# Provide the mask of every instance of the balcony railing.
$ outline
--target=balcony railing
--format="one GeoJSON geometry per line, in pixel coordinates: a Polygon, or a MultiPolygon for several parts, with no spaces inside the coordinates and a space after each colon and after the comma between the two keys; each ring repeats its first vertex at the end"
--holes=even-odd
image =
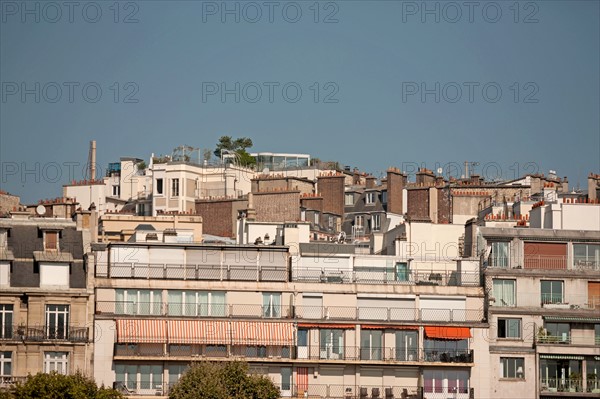
{"type": "Polygon", "coordinates": [[[408,308],[360,307],[328,306],[324,307],[299,305],[295,306],[270,306],[243,304],[199,304],[189,305],[178,303],[142,302],[96,301],[96,315],[117,316],[167,316],[179,317],[183,316],[196,317],[267,319],[291,319],[314,320],[343,321],[364,321],[411,322],[480,322],[484,319],[483,309],[424,309],[408,308]]]}
{"type": "Polygon", "coordinates": [[[96,274],[97,277],[122,278],[145,279],[201,280],[224,281],[288,281],[288,272],[287,268],[280,268],[269,266],[258,267],[255,265],[245,265],[195,264],[164,264],[142,263],[113,263],[107,267],[103,266],[98,267],[96,274]]]}
{"type": "Polygon", "coordinates": [[[53,326],[38,326],[34,327],[18,326],[11,326],[9,329],[8,326],[3,326],[3,333],[0,339],[5,340],[30,341],[57,341],[80,342],[89,342],[89,332],[87,327],[81,327],[69,326],[65,328],[53,326]]]}
{"type": "Polygon", "coordinates": [[[138,345],[115,345],[114,356],[131,357],[179,357],[202,358],[228,358],[263,359],[285,359],[349,361],[372,362],[420,362],[443,363],[473,363],[473,350],[441,350],[393,348],[385,347],[364,347],[348,346],[308,347],[249,345],[180,345],[140,344],[138,345]]]}
{"type": "MultiPolygon", "coordinates": [[[[290,385],[274,384],[280,388],[283,397],[333,399],[423,399],[423,388],[412,386],[359,385],[314,384],[309,383],[304,385],[288,384],[290,385]]],[[[175,382],[157,382],[146,380],[138,381],[118,381],[113,384],[113,387],[126,395],[138,395],[167,396],[175,382]]],[[[436,394],[432,393],[425,397],[437,398],[436,394]]],[[[468,393],[463,397],[468,398],[468,393]]]]}
{"type": "Polygon", "coordinates": [[[566,295],[561,293],[555,294],[537,293],[539,294],[520,292],[516,296],[516,302],[514,297],[494,297],[494,301],[490,306],[515,307],[524,307],[547,308],[552,309],[589,310],[600,309],[600,297],[594,296],[571,294],[566,295]]]}
{"type": "MultiPolygon", "coordinates": [[[[586,271],[596,271],[600,270],[600,261],[594,260],[573,259],[566,256],[529,255],[525,255],[522,267],[528,269],[568,269],[586,271]]],[[[511,261],[511,257],[495,257],[491,255],[488,261],[488,267],[501,268],[521,268],[521,261],[511,261]]]]}
{"type": "Polygon", "coordinates": [[[0,388],[7,388],[18,383],[23,383],[27,380],[27,376],[18,376],[0,375],[0,388]]]}
{"type": "Polygon", "coordinates": [[[541,379],[540,384],[540,390],[543,392],[584,392],[583,387],[583,379],[575,379],[559,378],[557,379],[541,379]]]}
{"type": "Polygon", "coordinates": [[[548,344],[553,345],[557,344],[566,345],[586,345],[591,346],[596,345],[596,346],[600,345],[600,339],[592,337],[573,336],[568,334],[560,335],[561,336],[553,335],[549,335],[539,334],[535,337],[537,344],[548,344]]]}
{"type": "Polygon", "coordinates": [[[451,286],[480,286],[480,272],[475,272],[437,271],[410,271],[396,272],[371,268],[363,269],[358,269],[350,271],[339,269],[328,269],[324,271],[320,268],[292,268],[292,281],[323,283],[347,283],[370,284],[405,285],[428,285],[451,286]]]}

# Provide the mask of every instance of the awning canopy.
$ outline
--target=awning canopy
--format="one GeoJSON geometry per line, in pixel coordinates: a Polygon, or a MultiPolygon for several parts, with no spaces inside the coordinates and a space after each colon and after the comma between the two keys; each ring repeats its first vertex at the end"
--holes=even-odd
{"type": "Polygon", "coordinates": [[[230,336],[229,322],[225,321],[211,320],[167,320],[169,343],[178,344],[229,344],[231,335],[230,336]]]}
{"type": "Polygon", "coordinates": [[[470,331],[469,327],[458,327],[436,326],[425,326],[425,334],[427,338],[441,339],[456,340],[468,339],[472,337],[470,331]]]}
{"type": "Polygon", "coordinates": [[[294,344],[294,327],[292,323],[272,322],[232,322],[232,339],[231,341],[233,345],[274,345],[289,346],[294,344]]]}
{"type": "Polygon", "coordinates": [[[550,354],[540,354],[540,359],[548,359],[569,360],[584,360],[584,356],[570,355],[564,355],[560,354],[556,355],[550,354]]]}
{"type": "Polygon", "coordinates": [[[167,330],[165,320],[147,319],[117,319],[117,343],[165,343],[167,340],[167,330]]]}
{"type": "Polygon", "coordinates": [[[544,320],[549,321],[560,321],[564,322],[585,323],[600,323],[600,317],[581,317],[559,316],[543,316],[544,320]]]}
{"type": "Polygon", "coordinates": [[[367,324],[363,324],[362,326],[361,324],[361,329],[389,329],[410,330],[418,330],[419,328],[418,326],[398,325],[383,325],[367,324]]]}
{"type": "Polygon", "coordinates": [[[316,323],[298,323],[298,327],[301,328],[311,328],[332,329],[355,329],[356,325],[354,324],[338,324],[316,323]]]}

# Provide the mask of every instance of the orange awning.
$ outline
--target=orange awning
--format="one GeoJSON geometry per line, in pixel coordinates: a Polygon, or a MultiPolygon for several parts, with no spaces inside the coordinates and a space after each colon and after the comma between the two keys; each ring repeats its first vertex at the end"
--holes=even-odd
{"type": "Polygon", "coordinates": [[[169,343],[180,344],[220,344],[227,345],[230,340],[229,323],[226,321],[208,320],[167,320],[169,343]]]}
{"type": "Polygon", "coordinates": [[[147,319],[117,319],[117,343],[165,343],[167,338],[167,332],[165,320],[147,319]]]}
{"type": "Polygon", "coordinates": [[[454,340],[458,340],[471,338],[470,328],[466,327],[458,327],[436,326],[425,326],[425,334],[427,338],[445,339],[454,340]]]}
{"type": "Polygon", "coordinates": [[[398,325],[381,325],[367,324],[363,324],[365,325],[361,325],[361,329],[391,329],[412,330],[418,330],[419,328],[418,326],[398,325]]]}
{"type": "Polygon", "coordinates": [[[314,323],[298,323],[298,327],[301,328],[309,328],[342,329],[355,329],[356,325],[352,324],[336,324],[314,323]]]}
{"type": "Polygon", "coordinates": [[[232,345],[272,345],[289,346],[294,344],[294,327],[292,323],[274,322],[238,322],[232,322],[232,345]]]}

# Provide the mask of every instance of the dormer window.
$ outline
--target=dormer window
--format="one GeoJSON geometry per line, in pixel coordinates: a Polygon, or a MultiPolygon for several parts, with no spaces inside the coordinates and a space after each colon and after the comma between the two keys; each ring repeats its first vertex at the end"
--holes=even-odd
{"type": "Polygon", "coordinates": [[[57,231],[44,231],[44,249],[47,250],[52,250],[57,251],[59,248],[59,232],[57,231]]]}
{"type": "Polygon", "coordinates": [[[0,229],[0,248],[6,248],[7,246],[7,239],[9,236],[9,230],[7,229],[0,229]]]}
{"type": "Polygon", "coordinates": [[[374,204],[375,202],[376,197],[376,193],[374,192],[367,192],[366,195],[365,200],[366,204],[374,204]]]}

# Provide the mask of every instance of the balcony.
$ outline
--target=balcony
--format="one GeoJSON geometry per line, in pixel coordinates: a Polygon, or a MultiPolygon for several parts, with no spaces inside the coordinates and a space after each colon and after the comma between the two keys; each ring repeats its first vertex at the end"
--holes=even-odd
{"type": "Polygon", "coordinates": [[[96,301],[96,315],[101,317],[128,316],[155,316],[225,318],[260,319],[294,319],[301,320],[354,321],[403,322],[429,322],[478,323],[484,319],[483,309],[427,309],[405,308],[382,308],[331,306],[324,307],[314,306],[270,306],[243,304],[199,304],[189,305],[178,303],[166,303],[156,302],[150,303],[138,302],[96,301]]]}
{"type": "Polygon", "coordinates": [[[547,335],[538,333],[535,338],[536,344],[549,345],[567,345],[590,346],[600,346],[600,339],[597,337],[584,337],[574,336],[567,334],[560,336],[547,335]]]}
{"type": "Polygon", "coordinates": [[[29,342],[54,341],[63,341],[75,343],[85,343],[89,342],[89,332],[87,327],[81,327],[69,326],[66,328],[60,328],[45,326],[34,327],[16,326],[5,326],[2,330],[3,333],[0,340],[7,340],[29,342]]]}
{"type": "Polygon", "coordinates": [[[518,292],[516,295],[516,301],[514,296],[507,296],[498,298],[494,297],[495,302],[491,303],[491,306],[510,307],[525,307],[540,308],[561,310],[596,310],[600,309],[600,297],[576,294],[570,294],[566,295],[561,293],[557,294],[545,294],[525,292],[518,292]]]}
{"type": "Polygon", "coordinates": [[[566,270],[564,269],[583,271],[600,271],[600,261],[594,260],[573,259],[567,256],[532,255],[528,254],[524,256],[523,262],[513,260],[509,257],[497,257],[491,256],[488,261],[488,267],[493,268],[515,268],[557,270],[566,270]]]}
{"type": "Polygon", "coordinates": [[[12,376],[0,375],[0,389],[8,388],[9,387],[18,383],[23,383],[27,380],[27,376],[12,376]]]}
{"type": "MultiPolygon", "coordinates": [[[[350,385],[320,384],[309,384],[303,385],[286,385],[276,384],[282,393],[283,397],[319,399],[423,399],[423,388],[412,386],[404,386],[362,385],[358,386],[350,385]]],[[[125,395],[130,396],[140,395],[151,396],[168,396],[171,387],[176,383],[153,382],[145,380],[140,381],[118,381],[113,384],[113,387],[125,395]]],[[[447,395],[439,394],[427,394],[426,398],[446,398],[447,395]]],[[[467,392],[465,398],[469,397],[467,392]]]]}
{"type": "Polygon", "coordinates": [[[584,392],[583,379],[571,379],[564,378],[560,379],[540,379],[540,392],[564,392],[579,393],[584,392]]]}
{"type": "Polygon", "coordinates": [[[385,269],[370,268],[366,270],[356,270],[328,269],[324,271],[320,268],[292,268],[292,281],[315,283],[346,283],[369,284],[406,285],[424,285],[447,286],[480,286],[480,272],[464,272],[448,271],[444,270],[438,271],[407,271],[395,273],[385,269]]]}
{"type": "Polygon", "coordinates": [[[250,266],[210,264],[165,264],[137,263],[114,263],[108,266],[99,267],[96,273],[97,277],[138,279],[157,279],[215,281],[288,281],[288,272],[287,268],[270,267],[265,266],[261,267],[254,265],[250,266]]]}
{"type": "Polygon", "coordinates": [[[133,357],[156,358],[190,358],[190,360],[209,359],[237,359],[241,358],[251,361],[264,361],[268,360],[277,361],[302,360],[313,361],[338,361],[366,363],[389,363],[418,362],[452,364],[463,364],[473,363],[473,350],[432,350],[377,347],[363,348],[354,346],[324,347],[265,346],[252,344],[244,345],[229,345],[225,343],[221,345],[201,345],[197,344],[183,345],[170,345],[164,346],[160,344],[115,345],[114,353],[115,357],[126,358],[133,357]]]}

